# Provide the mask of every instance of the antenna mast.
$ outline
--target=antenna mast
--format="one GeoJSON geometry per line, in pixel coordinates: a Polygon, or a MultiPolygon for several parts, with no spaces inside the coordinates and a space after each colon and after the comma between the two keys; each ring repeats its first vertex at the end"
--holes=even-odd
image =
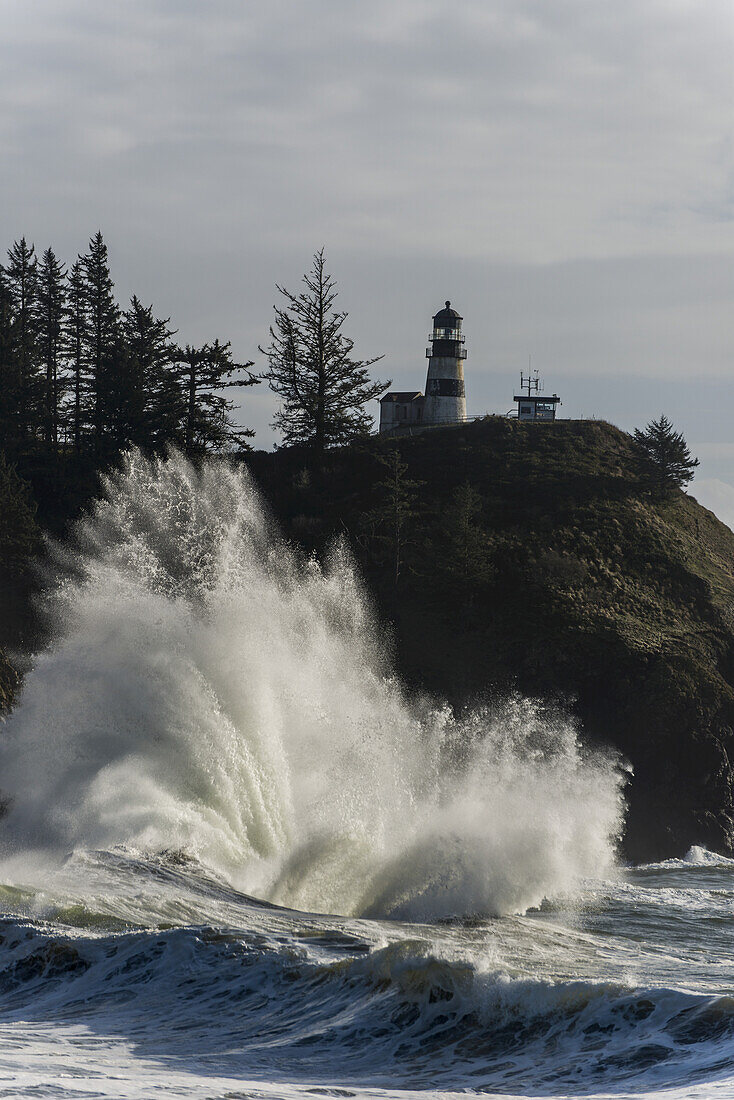
{"type": "Polygon", "coordinates": [[[533,393],[539,394],[543,391],[543,386],[539,378],[539,370],[531,371],[530,360],[529,356],[529,366],[528,375],[526,376],[521,371],[521,391],[525,386],[528,398],[533,393]]]}

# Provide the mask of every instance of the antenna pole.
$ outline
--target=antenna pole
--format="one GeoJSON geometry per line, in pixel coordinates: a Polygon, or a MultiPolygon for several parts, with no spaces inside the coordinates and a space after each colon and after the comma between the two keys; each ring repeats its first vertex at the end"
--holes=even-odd
{"type": "Polygon", "coordinates": [[[527,378],[521,370],[521,375],[519,375],[519,387],[527,386],[527,395],[528,397],[533,393],[539,394],[541,387],[537,371],[533,374],[527,374],[527,378]]]}
{"type": "Polygon", "coordinates": [[[530,373],[530,356],[529,358],[529,372],[527,378],[522,371],[521,374],[521,389],[527,386],[527,396],[530,397],[532,392],[540,393],[542,388],[537,369],[534,373],[530,373]]]}

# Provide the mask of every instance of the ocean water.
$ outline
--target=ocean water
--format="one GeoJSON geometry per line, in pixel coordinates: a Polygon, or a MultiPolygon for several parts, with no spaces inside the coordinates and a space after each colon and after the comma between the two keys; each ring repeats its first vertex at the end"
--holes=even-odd
{"type": "Polygon", "coordinates": [[[535,701],[511,697],[455,715],[438,701],[408,699],[390,668],[380,630],[343,545],[323,565],[300,559],[274,532],[246,472],[212,464],[196,471],[179,456],[152,464],[134,453],[70,544],[55,549],[57,575],[48,600],[54,638],[25,681],[23,696],[0,738],[0,786],[10,808],[0,824],[0,1096],[59,1097],[440,1096],[471,1091],[508,1096],[734,1096],[734,863],[694,846],[685,859],[639,868],[620,867],[615,855],[624,815],[625,762],[587,749],[571,720],[535,701]]]}
{"type": "Polygon", "coordinates": [[[729,1096],[733,1093],[734,1015],[732,928],[734,921],[734,867],[700,851],[688,862],[627,870],[612,881],[583,884],[575,896],[517,916],[425,923],[310,915],[256,902],[201,866],[173,857],[144,858],[124,851],[74,853],[44,886],[4,887],[0,933],[0,1096],[145,1097],[444,1095],[469,1090],[512,1096],[729,1096]]]}

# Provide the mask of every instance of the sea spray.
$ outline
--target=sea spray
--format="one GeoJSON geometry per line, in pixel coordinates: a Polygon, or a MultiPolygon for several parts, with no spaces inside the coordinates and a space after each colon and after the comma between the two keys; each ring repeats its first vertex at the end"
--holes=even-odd
{"type": "Polygon", "coordinates": [[[518,698],[456,720],[445,707],[426,713],[408,704],[387,665],[374,622],[345,548],[338,546],[325,566],[301,558],[273,533],[247,471],[214,461],[196,469],[179,455],[152,462],[132,452],[76,535],[75,549],[56,548],[66,575],[56,595],[57,638],[28,676],[20,705],[6,727],[0,757],[1,786],[14,802],[2,826],[4,852],[129,848],[147,851],[180,850],[225,875],[242,890],[282,905],[318,911],[427,919],[458,914],[500,914],[521,911],[610,868],[621,817],[620,777],[613,759],[582,753],[572,723],[518,698]]]}

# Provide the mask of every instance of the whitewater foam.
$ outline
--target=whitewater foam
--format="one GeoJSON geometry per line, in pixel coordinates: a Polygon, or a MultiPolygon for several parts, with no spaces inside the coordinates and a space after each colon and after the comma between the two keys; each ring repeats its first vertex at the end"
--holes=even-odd
{"type": "Polygon", "coordinates": [[[687,867],[707,869],[734,867],[734,859],[709,850],[699,845],[692,845],[682,858],[674,857],[664,860],[640,865],[640,870],[649,871],[673,869],[687,867]]]}
{"type": "Polygon", "coordinates": [[[14,802],[2,829],[5,856],[127,846],[145,851],[184,850],[252,895],[302,910],[425,919],[458,914],[520,912],[611,868],[622,812],[620,776],[614,760],[583,752],[571,722],[519,697],[456,720],[447,708],[428,710],[409,705],[387,664],[371,612],[345,547],[337,546],[324,566],[300,558],[273,533],[247,471],[217,462],[196,469],[180,456],[151,462],[134,452],[105,486],[105,497],[78,529],[74,547],[55,548],[63,577],[55,597],[56,641],[35,663],[0,748],[1,785],[14,802]]]}

